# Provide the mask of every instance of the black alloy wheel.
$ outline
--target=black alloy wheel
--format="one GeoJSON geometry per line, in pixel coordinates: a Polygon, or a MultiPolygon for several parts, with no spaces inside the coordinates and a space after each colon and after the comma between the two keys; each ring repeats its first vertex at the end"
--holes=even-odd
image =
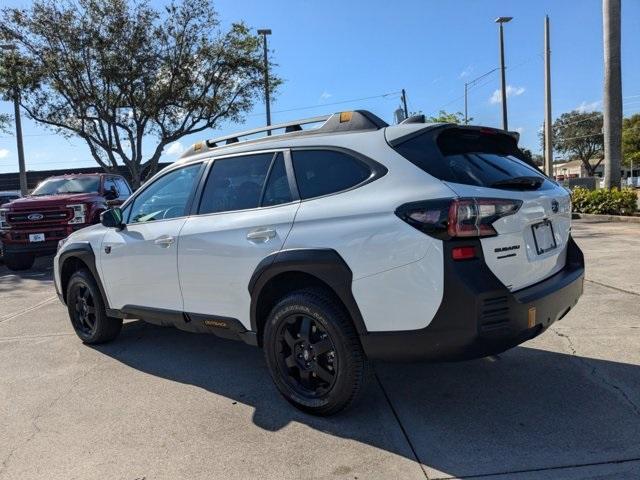
{"type": "Polygon", "coordinates": [[[278,358],[278,366],[288,384],[301,395],[310,398],[321,396],[331,389],[335,383],[339,365],[335,347],[329,334],[321,325],[308,315],[300,314],[294,314],[285,318],[280,327],[278,334],[280,352],[278,358]]]}
{"type": "Polygon", "coordinates": [[[121,331],[123,320],[107,316],[104,300],[94,278],[88,270],[81,269],[71,274],[66,291],[66,301],[69,317],[76,333],[83,342],[89,344],[97,344],[107,342],[116,338],[121,331]]]}
{"type": "Polygon", "coordinates": [[[312,287],[291,292],[282,297],[272,309],[265,323],[262,341],[270,374],[277,388],[286,400],[301,410],[315,415],[326,416],[335,414],[351,406],[363,395],[369,370],[368,362],[355,327],[345,308],[330,290],[319,287],[312,287]]]}
{"type": "Polygon", "coordinates": [[[96,310],[95,301],[87,285],[79,285],[74,291],[74,298],[68,300],[73,303],[73,309],[74,313],[71,320],[77,330],[84,334],[84,335],[91,336],[95,329],[96,325],[96,310]]]}

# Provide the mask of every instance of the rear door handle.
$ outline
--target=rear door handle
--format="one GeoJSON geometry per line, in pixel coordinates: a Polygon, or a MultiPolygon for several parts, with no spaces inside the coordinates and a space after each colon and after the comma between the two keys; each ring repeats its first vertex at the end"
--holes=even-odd
{"type": "Polygon", "coordinates": [[[168,236],[162,236],[158,238],[154,241],[155,246],[156,245],[165,248],[167,248],[172,245],[175,241],[174,237],[168,236]]]}
{"type": "Polygon", "coordinates": [[[268,241],[276,236],[276,232],[275,228],[271,227],[267,227],[263,228],[260,228],[249,232],[246,237],[250,242],[257,243],[263,243],[268,241]]]}

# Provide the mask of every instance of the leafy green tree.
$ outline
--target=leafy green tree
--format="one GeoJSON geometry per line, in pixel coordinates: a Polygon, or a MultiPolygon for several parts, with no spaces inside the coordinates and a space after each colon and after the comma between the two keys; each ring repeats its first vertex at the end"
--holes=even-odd
{"type": "MultiPolygon", "coordinates": [[[[36,0],[27,8],[4,8],[0,16],[0,41],[10,42],[18,47],[15,54],[3,56],[4,72],[20,72],[13,79],[0,78],[0,85],[18,81],[21,93],[20,104],[30,118],[64,135],[80,137],[85,141],[95,161],[106,170],[112,170],[122,163],[128,168],[135,186],[156,172],[159,159],[165,146],[187,135],[214,128],[227,121],[238,122],[263,95],[264,73],[261,39],[242,23],[235,23],[223,31],[211,0],[173,0],[163,9],[157,9],[147,0],[36,0]]],[[[281,81],[275,76],[269,80],[272,88],[278,87],[281,81]]]]}
{"type": "Polygon", "coordinates": [[[553,122],[554,150],[581,160],[589,176],[593,176],[596,169],[602,161],[603,143],[603,137],[602,133],[603,119],[601,112],[580,112],[575,110],[570,112],[564,113],[553,122]],[[590,164],[590,160],[600,154],[600,160],[594,165],[590,164]]]}
{"type": "Polygon", "coordinates": [[[0,114],[0,132],[9,134],[10,132],[10,126],[12,119],[11,115],[5,114],[0,114]]]}
{"type": "Polygon", "coordinates": [[[634,168],[640,165],[640,114],[636,114],[623,120],[622,142],[623,154],[623,163],[629,167],[633,160],[634,168]]]}
{"type": "MultiPolygon", "coordinates": [[[[447,112],[441,109],[438,114],[434,116],[426,116],[426,122],[433,123],[447,123],[464,124],[464,117],[463,113],[459,112],[447,112]]],[[[470,118],[467,120],[470,122],[474,119],[470,118]]]]}

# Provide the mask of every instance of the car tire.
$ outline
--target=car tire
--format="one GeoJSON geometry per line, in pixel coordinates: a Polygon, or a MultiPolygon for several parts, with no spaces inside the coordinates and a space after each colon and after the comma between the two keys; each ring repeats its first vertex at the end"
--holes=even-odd
{"type": "Polygon", "coordinates": [[[89,271],[82,269],[72,274],[67,287],[66,302],[71,323],[78,337],[86,344],[98,344],[107,342],[116,338],[121,331],[123,320],[107,316],[103,298],[92,275],[89,271]]]}
{"type": "Polygon", "coordinates": [[[35,259],[34,255],[28,254],[18,253],[14,254],[5,252],[3,260],[8,269],[12,271],[21,271],[30,269],[33,266],[35,259]]]}
{"type": "Polygon", "coordinates": [[[368,374],[368,361],[360,343],[356,329],[341,304],[325,290],[305,289],[288,294],[280,300],[270,313],[266,321],[263,342],[266,360],[272,379],[285,399],[301,410],[318,416],[329,416],[348,408],[357,401],[364,389],[368,374]]]}

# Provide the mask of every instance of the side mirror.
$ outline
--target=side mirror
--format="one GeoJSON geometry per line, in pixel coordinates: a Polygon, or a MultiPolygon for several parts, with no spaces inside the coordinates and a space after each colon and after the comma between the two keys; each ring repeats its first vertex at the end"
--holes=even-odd
{"type": "Polygon", "coordinates": [[[101,224],[106,227],[111,228],[122,229],[126,226],[123,223],[123,217],[121,209],[117,207],[113,207],[101,213],[100,218],[101,224]]]}

